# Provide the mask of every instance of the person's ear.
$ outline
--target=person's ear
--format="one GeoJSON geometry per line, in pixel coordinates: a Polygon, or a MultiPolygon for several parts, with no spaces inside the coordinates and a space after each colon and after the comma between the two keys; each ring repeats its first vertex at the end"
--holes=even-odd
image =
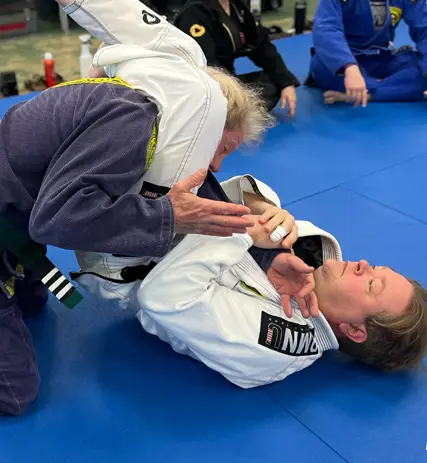
{"type": "Polygon", "coordinates": [[[338,327],[340,333],[352,341],[356,343],[362,343],[366,341],[368,337],[367,327],[365,323],[358,324],[340,323],[338,327]]]}

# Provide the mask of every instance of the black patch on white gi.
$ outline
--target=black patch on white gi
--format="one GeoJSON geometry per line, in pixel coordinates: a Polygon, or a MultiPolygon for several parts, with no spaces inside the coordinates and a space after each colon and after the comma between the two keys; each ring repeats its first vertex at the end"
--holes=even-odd
{"type": "Polygon", "coordinates": [[[261,317],[261,323],[258,344],[275,351],[290,356],[304,356],[319,355],[319,350],[314,335],[314,329],[307,326],[298,324],[267,313],[263,311],[261,317]]]}
{"type": "Polygon", "coordinates": [[[148,25],[152,25],[159,24],[161,21],[162,20],[153,14],[145,10],[142,10],[141,15],[142,13],[142,19],[144,23],[148,25]]]}
{"type": "Polygon", "coordinates": [[[156,199],[167,194],[170,190],[170,188],[153,184],[149,182],[143,182],[142,188],[140,194],[145,197],[151,199],[156,199]]]}

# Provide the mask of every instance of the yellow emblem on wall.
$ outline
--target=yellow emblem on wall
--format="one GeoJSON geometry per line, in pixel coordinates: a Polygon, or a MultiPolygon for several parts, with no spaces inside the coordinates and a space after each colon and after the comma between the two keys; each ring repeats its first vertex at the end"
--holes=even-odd
{"type": "Polygon", "coordinates": [[[391,6],[390,9],[391,16],[392,18],[392,25],[395,26],[397,25],[400,20],[402,15],[402,11],[401,9],[397,7],[391,6]]]}
{"type": "Polygon", "coordinates": [[[194,24],[190,29],[190,33],[192,37],[197,38],[201,37],[205,34],[206,30],[204,26],[198,24],[194,24]]]}

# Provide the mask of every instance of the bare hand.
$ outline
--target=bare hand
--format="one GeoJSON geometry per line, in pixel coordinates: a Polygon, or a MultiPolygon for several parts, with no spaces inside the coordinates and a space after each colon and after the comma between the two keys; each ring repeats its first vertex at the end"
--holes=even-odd
{"type": "Polygon", "coordinates": [[[88,72],[89,77],[92,78],[99,78],[108,77],[106,73],[105,72],[104,68],[100,67],[102,68],[97,67],[96,69],[93,65],[90,65],[88,72]]]}
{"type": "Polygon", "coordinates": [[[354,102],[355,108],[361,104],[363,108],[367,106],[368,98],[368,92],[365,80],[362,75],[358,66],[356,65],[351,65],[346,68],[345,73],[345,77],[344,82],[346,90],[346,95],[351,98],[354,102]]]}
{"type": "Polygon", "coordinates": [[[254,224],[253,227],[248,228],[247,232],[252,238],[255,246],[259,248],[266,249],[276,249],[281,248],[281,242],[273,242],[270,238],[270,234],[265,231],[264,225],[259,222],[260,216],[254,215],[249,215],[245,216],[252,220],[254,224]]]}
{"type": "Polygon", "coordinates": [[[280,105],[283,110],[288,104],[289,109],[288,114],[292,117],[295,115],[297,99],[295,88],[294,86],[289,86],[282,90],[280,99],[281,103],[280,105]]]}
{"type": "Polygon", "coordinates": [[[202,184],[207,174],[206,169],[200,169],[196,173],[174,185],[167,195],[172,203],[175,219],[175,229],[176,233],[190,234],[198,234],[216,236],[230,236],[234,233],[245,234],[248,227],[253,227],[253,220],[249,217],[241,217],[251,212],[246,206],[230,203],[199,198],[191,192],[192,189],[202,184]]]}
{"type": "Polygon", "coordinates": [[[269,235],[280,225],[284,227],[289,232],[281,242],[282,247],[290,250],[298,238],[298,229],[294,217],[285,210],[275,206],[269,205],[268,207],[259,219],[259,223],[264,225],[265,232],[269,235]]]}
{"type": "Polygon", "coordinates": [[[307,265],[299,258],[292,254],[282,253],[275,257],[270,268],[267,273],[267,276],[282,299],[282,305],[285,313],[288,318],[292,317],[291,297],[293,297],[297,303],[302,314],[306,318],[313,317],[317,317],[319,314],[317,298],[314,292],[315,283],[313,274],[314,268],[307,265]]]}

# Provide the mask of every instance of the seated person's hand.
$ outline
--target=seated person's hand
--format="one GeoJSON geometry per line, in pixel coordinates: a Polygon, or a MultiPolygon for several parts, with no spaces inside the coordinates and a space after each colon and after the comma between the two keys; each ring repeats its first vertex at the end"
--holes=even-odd
{"type": "Polygon", "coordinates": [[[365,80],[358,66],[354,64],[352,64],[345,69],[345,76],[344,83],[346,91],[346,95],[351,98],[354,103],[355,108],[360,105],[366,108],[368,100],[368,92],[365,80]]]}
{"type": "Polygon", "coordinates": [[[293,254],[282,253],[275,257],[270,268],[267,273],[267,276],[281,297],[284,311],[287,317],[292,318],[292,311],[290,299],[293,297],[298,305],[302,314],[306,318],[319,316],[318,303],[314,290],[315,286],[314,277],[314,268],[307,265],[299,258],[293,254]]]}
{"type": "Polygon", "coordinates": [[[295,87],[291,86],[284,88],[281,93],[280,104],[280,105],[283,110],[287,105],[289,109],[288,112],[289,116],[293,117],[295,115],[297,99],[295,87]]]}

